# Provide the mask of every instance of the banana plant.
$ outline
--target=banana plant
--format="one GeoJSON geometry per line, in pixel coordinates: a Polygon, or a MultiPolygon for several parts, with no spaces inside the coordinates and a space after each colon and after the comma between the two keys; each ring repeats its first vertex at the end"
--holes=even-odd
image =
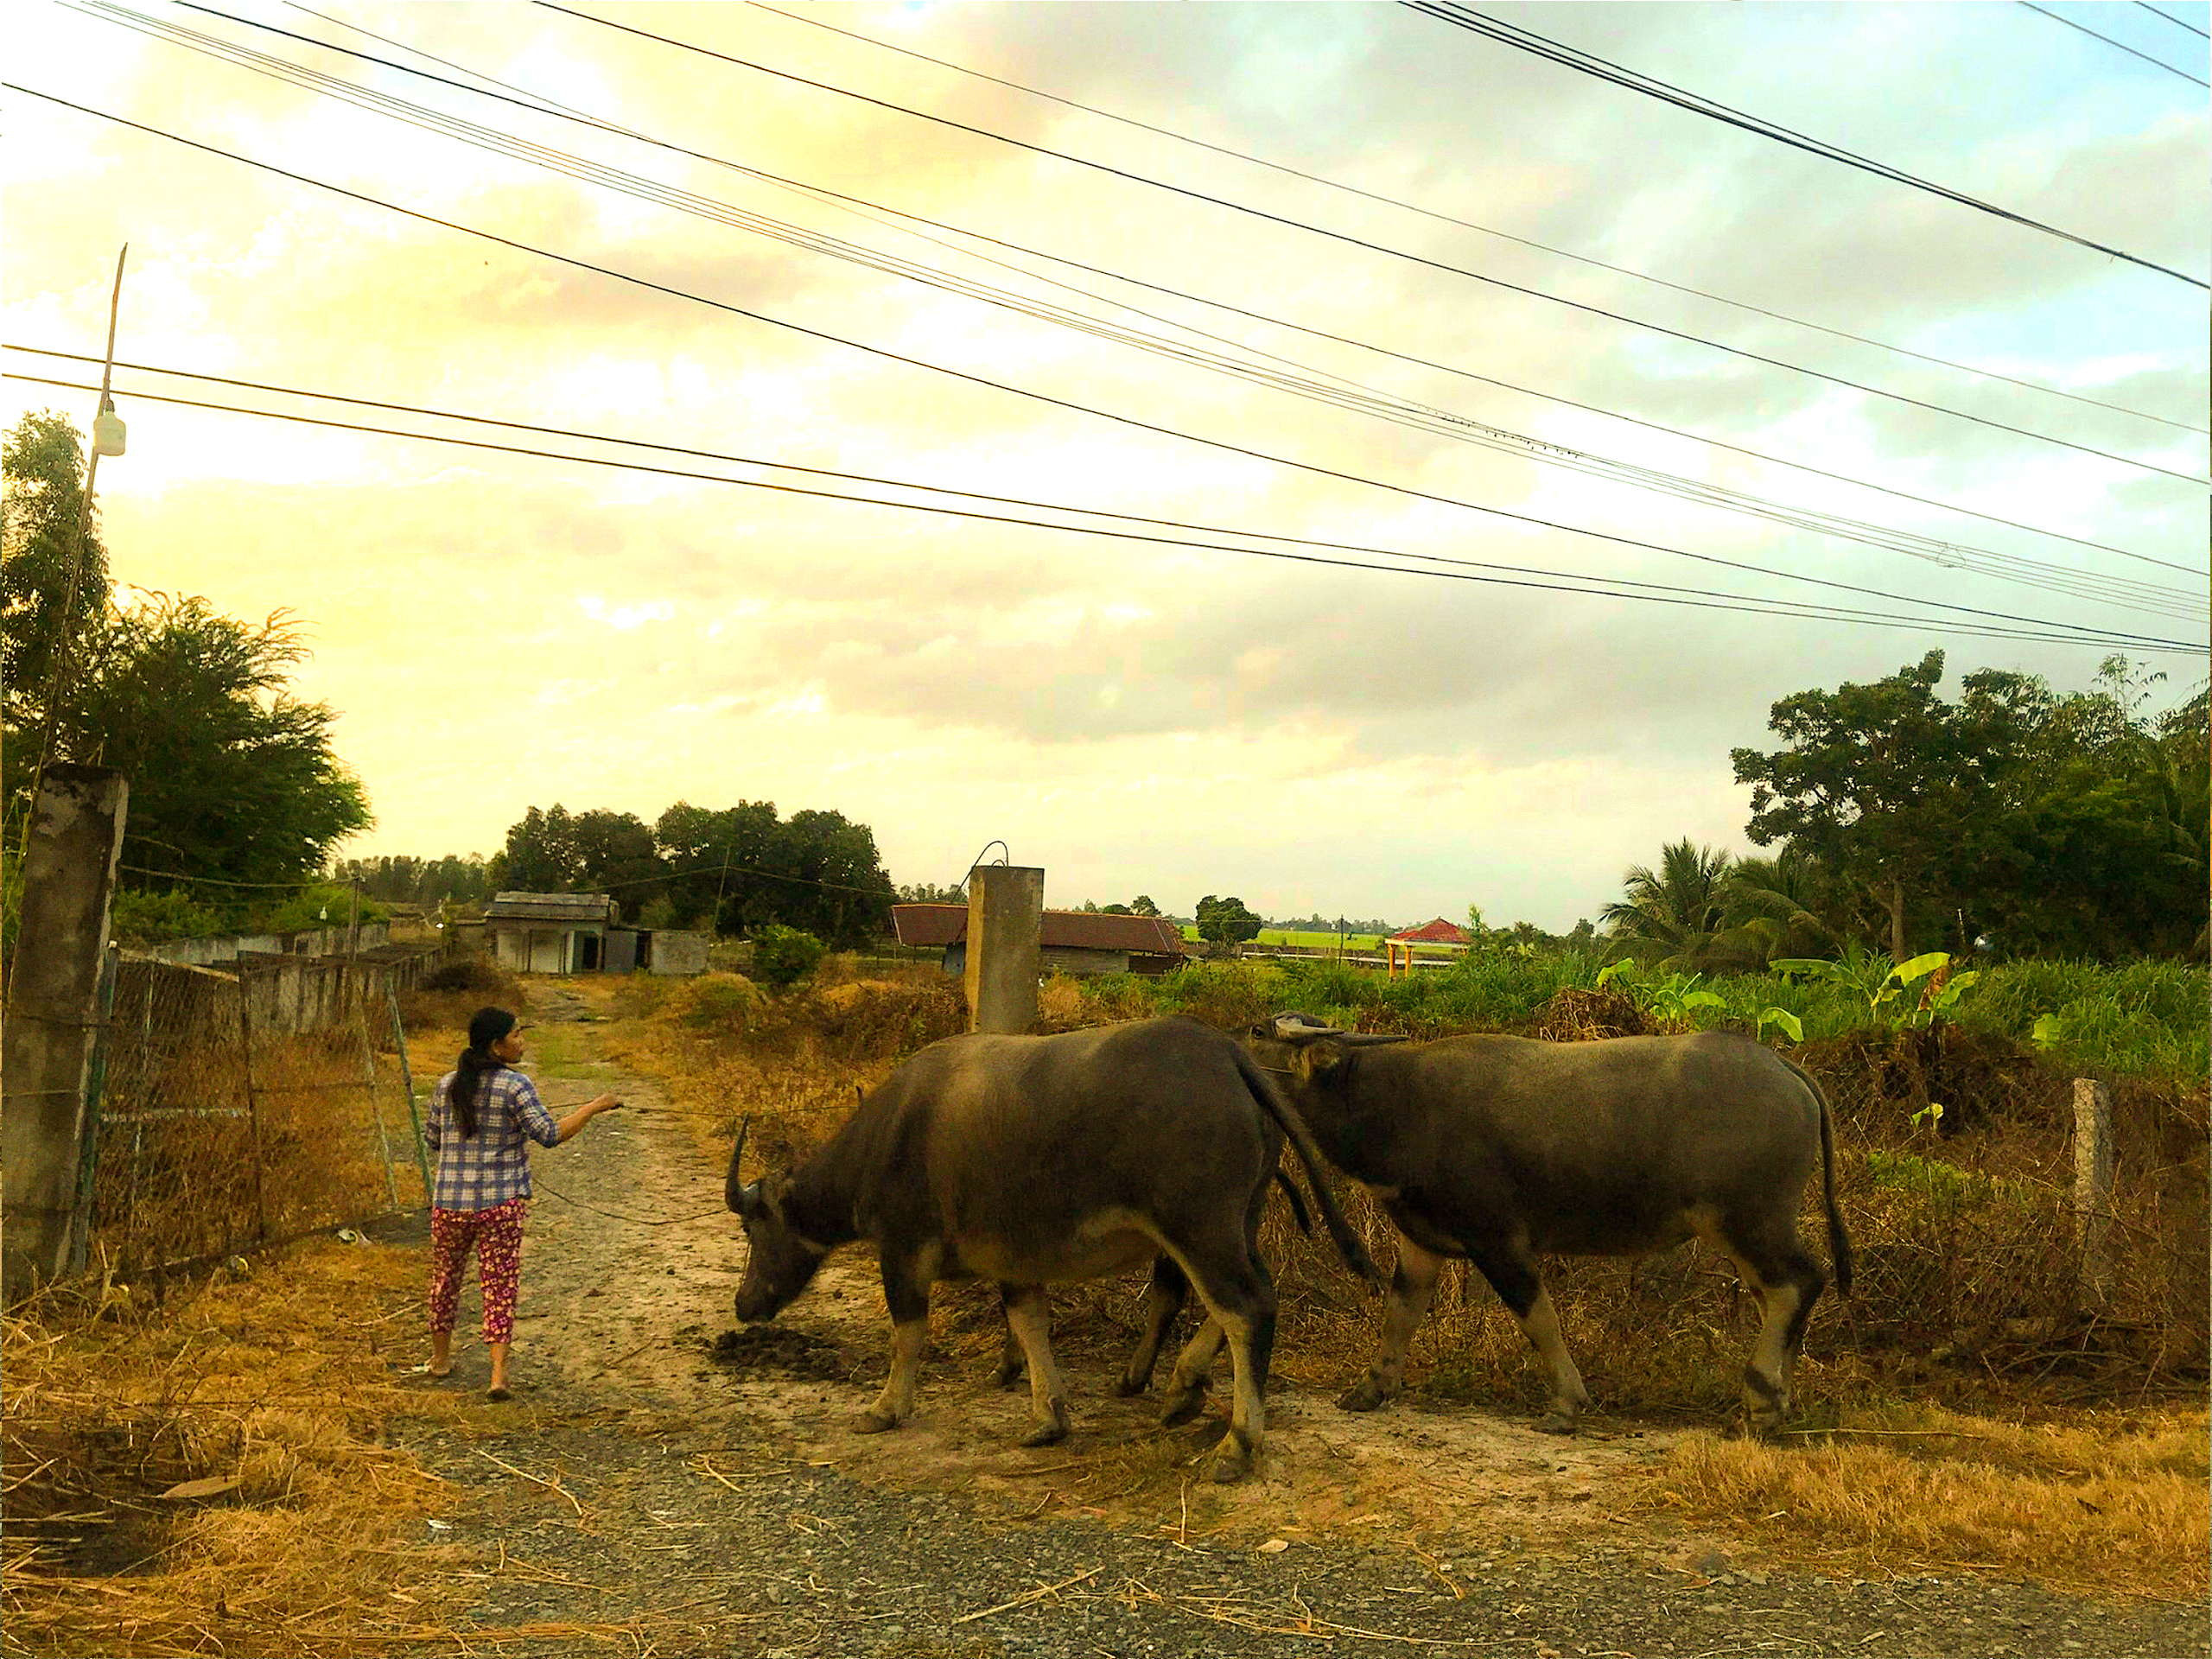
{"type": "Polygon", "coordinates": [[[1840,960],[1780,959],[1769,964],[1774,973],[1828,981],[1865,999],[1869,1014],[1877,1021],[1899,1028],[1927,1027],[1948,1013],[1980,976],[1975,969],[1953,973],[1948,952],[1929,952],[1898,963],[1854,942],[1840,960]]]}

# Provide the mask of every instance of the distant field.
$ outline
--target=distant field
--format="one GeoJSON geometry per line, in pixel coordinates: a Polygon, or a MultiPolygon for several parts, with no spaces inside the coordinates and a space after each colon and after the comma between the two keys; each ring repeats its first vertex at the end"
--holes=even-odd
{"type": "MultiPolygon", "coordinates": [[[[1263,929],[1253,942],[1261,944],[1283,944],[1331,949],[1336,949],[1341,941],[1335,931],[1263,929]]],[[[1380,950],[1382,936],[1375,933],[1347,933],[1342,937],[1341,943],[1347,950],[1372,951],[1380,950]]],[[[1199,937],[1196,926],[1185,925],[1180,931],[1185,941],[1196,942],[1199,937]]]]}

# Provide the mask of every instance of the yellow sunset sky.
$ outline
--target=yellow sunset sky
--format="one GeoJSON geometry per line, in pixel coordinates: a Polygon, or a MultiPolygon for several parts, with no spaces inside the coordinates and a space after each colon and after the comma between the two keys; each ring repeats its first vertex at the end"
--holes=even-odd
{"type": "MultiPolygon", "coordinates": [[[[1564,931],[1674,838],[1746,850],[1730,748],[1767,746],[1774,700],[1947,652],[1951,677],[2002,665],[2075,690],[2115,651],[2164,672],[2177,702],[2206,674],[2208,103],[2200,86],[2019,7],[1531,3],[1476,13],[2047,226],[2037,229],[1681,108],[1405,5],[1063,4],[141,4],[10,0],[0,283],[8,421],[52,407],[88,429],[99,355],[118,250],[127,244],[116,376],[130,448],[98,477],[112,576],[126,587],[199,594],[234,616],[296,612],[314,648],[297,689],[339,710],[335,743],[378,816],[349,855],[491,853],[531,804],[657,814],[674,802],[833,809],[870,825],[894,881],[954,882],[987,841],[1046,870],[1048,905],[1236,893],[1262,913],[1525,919],[1564,931]],[[162,396],[552,452],[523,455],[159,402],[162,396]],[[906,502],[1125,532],[1087,534],[897,505],[906,502]]],[[[2135,7],[2053,6],[2202,79],[2203,41],[2135,7]]],[[[2212,7],[2163,6],[2201,30],[2212,7]]]]}

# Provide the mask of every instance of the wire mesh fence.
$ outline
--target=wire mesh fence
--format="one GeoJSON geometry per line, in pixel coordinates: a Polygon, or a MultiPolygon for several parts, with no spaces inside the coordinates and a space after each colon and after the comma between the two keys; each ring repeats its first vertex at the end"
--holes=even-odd
{"type": "Polygon", "coordinates": [[[433,953],[365,957],[245,959],[233,973],[132,957],[114,965],[81,1170],[76,1258],[79,1265],[95,1255],[123,1272],[174,1266],[427,1202],[417,1116],[396,996],[443,955],[433,953]]]}

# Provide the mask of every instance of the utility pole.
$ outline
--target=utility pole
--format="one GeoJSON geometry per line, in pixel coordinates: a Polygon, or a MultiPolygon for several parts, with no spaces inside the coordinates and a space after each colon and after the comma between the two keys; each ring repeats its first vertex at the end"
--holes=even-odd
{"type": "MultiPolygon", "coordinates": [[[[124,454],[124,425],[114,412],[111,391],[121,285],[128,243],[119,250],[111,296],[110,322],[99,406],[93,423],[92,438],[63,606],[55,619],[54,656],[36,767],[31,779],[23,842],[16,856],[27,858],[42,780],[52,758],[60,711],[67,693],[73,617],[84,563],[99,461],[102,453],[124,454]]],[[[10,960],[7,997],[10,1007],[23,935],[19,930],[16,951],[10,960]]]]}
{"type": "Polygon", "coordinates": [[[359,951],[359,913],[361,890],[361,878],[358,871],[350,879],[347,956],[357,957],[359,951]]]}

